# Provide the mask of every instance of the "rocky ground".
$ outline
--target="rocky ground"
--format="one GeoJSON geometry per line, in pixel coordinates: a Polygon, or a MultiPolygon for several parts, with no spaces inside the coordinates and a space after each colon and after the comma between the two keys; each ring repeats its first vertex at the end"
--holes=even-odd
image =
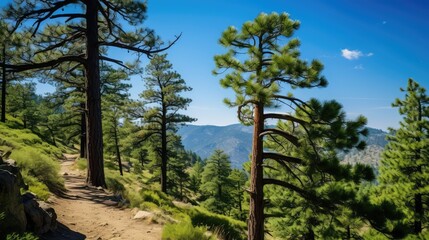
{"type": "Polygon", "coordinates": [[[84,173],[75,169],[73,165],[77,156],[67,154],[61,164],[61,173],[63,174],[67,191],[63,196],[57,196],[49,199],[57,214],[59,224],[57,230],[43,236],[42,239],[56,240],[91,239],[101,240],[108,239],[117,239],[150,240],[161,239],[162,226],[158,224],[152,223],[148,220],[138,220],[134,219],[136,212],[130,209],[122,209],[118,207],[113,196],[103,190],[86,187],[84,173]]]}

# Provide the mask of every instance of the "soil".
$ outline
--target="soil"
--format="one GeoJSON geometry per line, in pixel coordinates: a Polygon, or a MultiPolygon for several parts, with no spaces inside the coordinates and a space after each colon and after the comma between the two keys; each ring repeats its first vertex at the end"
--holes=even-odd
{"type": "Polygon", "coordinates": [[[85,185],[85,173],[74,168],[74,162],[78,155],[66,155],[61,164],[61,172],[65,180],[66,192],[60,196],[51,197],[49,201],[57,214],[59,223],[58,228],[55,232],[51,232],[41,237],[41,239],[52,240],[70,240],[91,239],[100,240],[109,239],[156,240],[161,239],[162,225],[151,223],[150,220],[138,220],[132,219],[136,211],[126,208],[119,208],[117,198],[110,193],[102,189],[90,188],[85,185]]]}

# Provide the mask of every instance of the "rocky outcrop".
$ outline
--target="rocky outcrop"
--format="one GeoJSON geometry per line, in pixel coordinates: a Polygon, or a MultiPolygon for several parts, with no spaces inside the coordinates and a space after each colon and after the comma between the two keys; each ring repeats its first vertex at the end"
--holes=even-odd
{"type": "Polygon", "coordinates": [[[46,233],[49,231],[54,231],[57,227],[57,216],[54,209],[44,202],[40,202],[36,201],[35,195],[31,193],[25,193],[23,196],[23,202],[25,214],[27,218],[27,230],[31,231],[37,234],[41,234],[46,233]]]}
{"type": "Polygon", "coordinates": [[[22,198],[20,192],[20,188],[23,187],[23,180],[18,168],[10,164],[6,161],[1,160],[0,167],[0,215],[2,212],[2,219],[0,219],[0,240],[6,232],[21,232],[25,231],[27,222],[22,202],[22,198]]]}
{"type": "Polygon", "coordinates": [[[54,209],[45,203],[36,201],[36,196],[33,194],[28,192],[21,196],[20,189],[23,188],[27,190],[28,188],[25,184],[18,168],[13,160],[8,160],[4,161],[0,151],[0,239],[5,238],[5,234],[13,232],[18,232],[31,231],[37,234],[42,234],[51,230],[55,230],[57,226],[57,216],[54,209]]]}

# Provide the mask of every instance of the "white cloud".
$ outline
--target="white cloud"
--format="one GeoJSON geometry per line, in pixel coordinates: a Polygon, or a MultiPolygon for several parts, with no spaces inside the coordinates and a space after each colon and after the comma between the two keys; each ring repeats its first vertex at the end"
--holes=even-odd
{"type": "Polygon", "coordinates": [[[341,50],[342,54],[343,57],[349,60],[353,60],[358,59],[361,57],[365,56],[369,57],[375,55],[372,52],[364,54],[359,50],[350,50],[346,48],[341,50]]]}
{"type": "Polygon", "coordinates": [[[352,50],[346,49],[342,49],[341,52],[342,52],[342,56],[347,59],[350,60],[357,59],[361,57],[362,56],[363,56],[362,52],[358,50],[352,50]]]}

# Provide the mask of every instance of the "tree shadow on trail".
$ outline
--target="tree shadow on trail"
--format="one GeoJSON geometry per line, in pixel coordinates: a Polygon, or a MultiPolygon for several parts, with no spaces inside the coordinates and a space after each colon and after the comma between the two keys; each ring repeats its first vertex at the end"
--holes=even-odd
{"type": "Polygon", "coordinates": [[[65,175],[67,176],[63,176],[66,181],[66,186],[67,190],[56,196],[66,199],[73,200],[87,200],[96,203],[102,204],[106,206],[113,207],[117,207],[121,199],[107,192],[103,189],[99,189],[94,187],[90,187],[86,185],[85,180],[82,176],[65,175]]]}
{"type": "Polygon", "coordinates": [[[74,231],[63,224],[59,222],[58,221],[58,226],[56,230],[52,232],[49,232],[40,236],[40,240],[82,240],[86,239],[86,235],[83,234],[78,232],[74,231]]]}

